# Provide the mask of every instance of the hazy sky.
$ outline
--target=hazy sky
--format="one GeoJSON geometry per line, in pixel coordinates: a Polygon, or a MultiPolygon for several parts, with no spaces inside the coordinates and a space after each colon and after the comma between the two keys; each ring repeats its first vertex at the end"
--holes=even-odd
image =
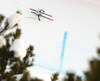
{"type": "Polygon", "coordinates": [[[19,23],[19,26],[22,30],[22,38],[24,39],[26,47],[30,44],[34,45],[35,48],[34,53],[36,54],[35,59],[35,63],[38,64],[46,66],[51,68],[58,69],[59,67],[60,56],[62,48],[63,36],[65,31],[69,32],[68,33],[66,43],[64,60],[63,65],[63,71],[65,71],[72,70],[76,72],[76,74],[80,74],[81,75],[83,70],[86,70],[88,62],[88,58],[91,58],[91,56],[96,56],[96,47],[100,45],[98,36],[100,32],[100,1],[98,0],[27,0],[0,0],[0,11],[6,15],[7,17],[9,16],[18,10],[18,9],[22,11],[23,14],[21,19],[19,23]],[[30,8],[35,8],[33,9],[41,8],[45,10],[45,12],[50,14],[54,16],[52,17],[54,20],[53,22],[43,18],[41,18],[41,21],[38,21],[36,16],[35,15],[31,13],[30,8]],[[25,17],[33,17],[36,19],[29,19],[25,17]]]}

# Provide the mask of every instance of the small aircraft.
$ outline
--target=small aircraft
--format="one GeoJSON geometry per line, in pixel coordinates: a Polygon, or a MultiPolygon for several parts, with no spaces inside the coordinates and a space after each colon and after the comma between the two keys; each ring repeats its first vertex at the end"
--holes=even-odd
{"type": "Polygon", "coordinates": [[[43,14],[48,16],[51,17],[53,16],[46,13],[45,12],[44,10],[40,9],[36,10],[31,8],[29,9],[33,11],[30,12],[38,16],[38,20],[40,21],[40,17],[43,17],[52,21],[54,20],[50,18],[49,18],[45,16],[43,16],[43,14]]]}

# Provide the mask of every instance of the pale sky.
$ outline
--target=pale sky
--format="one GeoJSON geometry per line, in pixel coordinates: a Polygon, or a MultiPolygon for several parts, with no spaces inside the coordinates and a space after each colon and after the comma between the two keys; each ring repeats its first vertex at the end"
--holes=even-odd
{"type": "MultiPolygon", "coordinates": [[[[63,36],[65,31],[69,32],[68,33],[66,43],[65,51],[64,55],[63,70],[65,72],[69,70],[71,70],[75,71],[75,73],[79,75],[83,75],[82,71],[85,70],[88,66],[88,59],[92,57],[92,56],[96,56],[96,49],[100,44],[98,36],[100,32],[100,0],[27,0],[0,0],[0,11],[8,17],[12,14],[16,12],[17,9],[21,10],[23,14],[19,23],[19,26],[22,30],[22,38],[24,39],[26,48],[31,44],[35,47],[34,54],[35,52],[35,63],[38,64],[49,67],[50,68],[58,69],[59,68],[60,56],[62,48],[63,36]],[[31,13],[30,8],[35,8],[33,9],[42,8],[47,13],[51,14],[53,17],[54,21],[50,21],[44,18],[41,18],[41,21],[39,22],[34,14],[31,13]],[[29,19],[25,17],[33,17],[36,19],[29,19]]],[[[35,67],[35,71],[37,71],[35,67]]],[[[49,71],[45,71],[46,73],[49,71]]],[[[39,66],[38,69],[39,71],[39,66]]]]}

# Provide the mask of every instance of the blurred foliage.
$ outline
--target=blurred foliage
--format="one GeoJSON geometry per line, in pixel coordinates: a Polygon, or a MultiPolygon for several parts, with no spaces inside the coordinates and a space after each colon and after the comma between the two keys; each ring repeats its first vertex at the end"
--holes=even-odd
{"type": "Polygon", "coordinates": [[[36,78],[32,79],[29,81],[43,81],[43,80],[36,78]]]}
{"type": "Polygon", "coordinates": [[[3,19],[4,21],[5,15],[4,17],[1,13],[0,15],[0,26],[1,26],[3,19]]]}
{"type": "Polygon", "coordinates": [[[24,72],[24,73],[20,80],[18,81],[28,81],[29,79],[29,72],[24,72]]]}
{"type": "MultiPolygon", "coordinates": [[[[15,75],[23,74],[21,75],[23,75],[20,80],[21,81],[28,81],[29,72],[28,74],[27,69],[27,68],[33,66],[33,61],[35,60],[29,61],[29,57],[30,58],[34,56],[33,49],[34,51],[34,47],[31,45],[28,47],[26,51],[27,51],[26,55],[21,61],[19,58],[15,58],[14,55],[14,51],[11,51],[9,50],[13,43],[13,41],[19,38],[20,38],[21,34],[21,29],[17,28],[14,30],[16,30],[17,31],[13,32],[14,31],[7,33],[3,35],[4,37],[5,42],[4,44],[0,49],[0,81],[4,80],[7,81],[16,81],[16,79],[15,75]],[[9,68],[6,67],[10,66],[9,67],[9,68]],[[10,71],[7,71],[8,70],[10,71]]],[[[4,22],[4,27],[2,28],[4,28],[1,32],[0,30],[0,35],[6,30],[8,31],[7,27],[9,23],[8,24],[8,20],[6,20],[5,24],[4,22]]],[[[0,24],[2,24],[3,19],[4,21],[4,16],[2,15],[0,15],[0,24]]],[[[42,81],[37,79],[36,79],[38,81],[42,81]]],[[[30,80],[32,79],[29,80],[31,81],[34,79],[30,80]]]]}
{"type": "Polygon", "coordinates": [[[58,79],[59,73],[56,73],[52,74],[52,76],[51,81],[57,81],[58,79]]]}
{"type": "Polygon", "coordinates": [[[84,72],[86,79],[86,81],[100,81],[100,60],[96,58],[93,58],[93,59],[89,61],[89,70],[85,72],[84,72]]]}
{"type": "Polygon", "coordinates": [[[20,80],[18,81],[43,81],[40,79],[36,78],[32,78],[29,76],[29,72],[24,72],[24,73],[20,80]]]}
{"type": "Polygon", "coordinates": [[[15,12],[22,15],[22,12],[19,10],[18,10],[15,12]]]}
{"type": "Polygon", "coordinates": [[[89,69],[88,70],[84,72],[85,77],[86,77],[85,81],[100,81],[100,48],[97,48],[97,52],[98,56],[97,58],[95,57],[96,58],[91,58],[93,59],[89,61],[89,69]]]}
{"type": "Polygon", "coordinates": [[[77,76],[75,81],[82,81],[82,78],[78,76],[77,76]]]}
{"type": "Polygon", "coordinates": [[[75,73],[73,72],[67,72],[65,78],[64,77],[63,81],[75,81],[75,73]]]}
{"type": "Polygon", "coordinates": [[[97,48],[97,53],[100,54],[100,48],[97,48]]]}

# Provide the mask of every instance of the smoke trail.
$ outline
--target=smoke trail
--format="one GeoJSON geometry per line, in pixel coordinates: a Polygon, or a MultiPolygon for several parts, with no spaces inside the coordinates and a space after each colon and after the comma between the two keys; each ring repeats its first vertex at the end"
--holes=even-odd
{"type": "Polygon", "coordinates": [[[66,42],[67,35],[67,31],[65,31],[63,40],[62,49],[60,61],[59,74],[61,72],[63,63],[64,54],[66,42]]]}

